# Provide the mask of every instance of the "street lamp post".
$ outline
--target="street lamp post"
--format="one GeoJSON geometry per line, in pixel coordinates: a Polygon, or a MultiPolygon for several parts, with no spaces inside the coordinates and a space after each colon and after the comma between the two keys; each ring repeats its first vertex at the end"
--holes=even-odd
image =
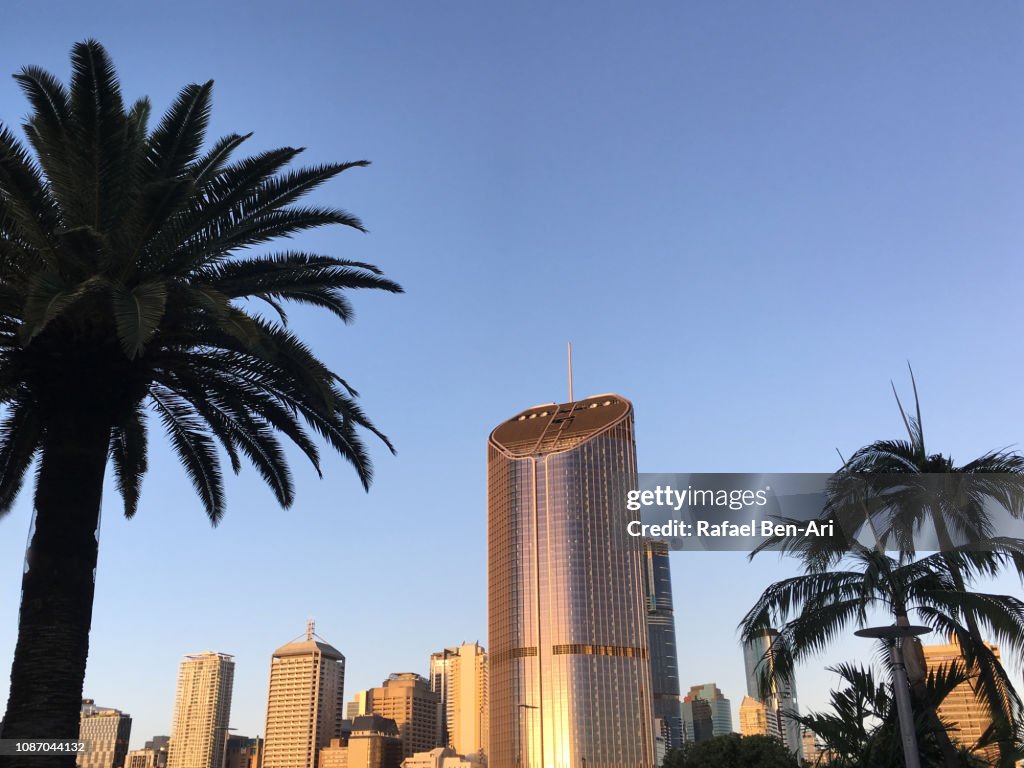
{"type": "Polygon", "coordinates": [[[919,750],[914,725],[908,680],[902,650],[904,640],[926,634],[932,630],[927,626],[906,626],[892,625],[883,627],[867,628],[856,631],[855,635],[866,638],[883,640],[888,645],[893,666],[893,685],[897,708],[898,720],[906,767],[911,768],[920,768],[919,750]]]}

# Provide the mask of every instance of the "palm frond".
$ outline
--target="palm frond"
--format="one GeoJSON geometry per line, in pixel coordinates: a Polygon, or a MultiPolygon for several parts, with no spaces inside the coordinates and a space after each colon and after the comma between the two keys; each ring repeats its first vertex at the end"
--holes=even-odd
{"type": "Polygon", "coordinates": [[[123,500],[125,517],[130,519],[137,513],[142,479],[148,468],[148,447],[146,421],[146,413],[143,406],[140,402],[123,421],[115,426],[111,435],[110,456],[112,461],[116,486],[123,500]]]}
{"type": "Polygon", "coordinates": [[[172,445],[203,504],[205,512],[214,525],[218,524],[223,514],[224,508],[223,479],[215,445],[190,403],[163,386],[157,385],[151,388],[149,395],[171,441],[172,445]]]}
{"type": "Polygon", "coordinates": [[[131,289],[123,285],[115,285],[110,292],[118,338],[125,353],[131,360],[141,354],[157,330],[163,317],[168,293],[166,284],[159,279],[137,285],[131,289]]]}
{"type": "Polygon", "coordinates": [[[8,512],[17,496],[27,472],[39,447],[41,438],[41,428],[32,404],[25,400],[21,399],[12,403],[9,411],[0,428],[0,518],[8,512]]]}
{"type": "Polygon", "coordinates": [[[182,90],[149,139],[148,161],[153,169],[153,175],[158,178],[171,179],[185,175],[189,166],[196,161],[211,115],[211,97],[213,80],[200,84],[190,84],[182,90]]]}

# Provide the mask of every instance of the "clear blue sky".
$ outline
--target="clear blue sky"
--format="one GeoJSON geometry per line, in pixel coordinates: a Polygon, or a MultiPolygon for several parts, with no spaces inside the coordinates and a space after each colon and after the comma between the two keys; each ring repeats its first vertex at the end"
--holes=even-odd
{"type": "MultiPolygon", "coordinates": [[[[371,159],[316,194],[363,216],[371,235],[329,230],[306,239],[304,246],[378,264],[408,289],[405,296],[356,295],[357,322],[349,328],[297,311],[294,324],[363,394],[364,406],[399,447],[395,458],[375,447],[378,480],[368,496],[342,461],[328,461],[325,481],[297,463],[298,502],[282,513],[251,468],[229,484],[229,512],[220,528],[211,530],[183,474],[157,439],[137,519],[124,521],[111,487],[105,504],[87,696],[134,714],[133,745],[169,729],[177,664],[183,654],[209,649],[236,654],[233,726],[246,735],[262,734],[270,654],[315,615],[319,632],[348,656],[346,697],[396,671],[425,671],[429,652],[465,640],[486,642],[485,444],[489,429],[526,406],[565,398],[565,340],[575,342],[577,395],[618,391],[636,404],[640,471],[827,471],[860,444],[900,434],[889,379],[907,392],[906,360],[918,374],[930,444],[963,460],[1022,439],[1020,308],[1024,243],[1024,6],[1016,2],[952,3],[537,3],[176,2],[171,4],[7,0],[0,43],[0,74],[37,63],[67,78],[71,43],[93,36],[109,47],[129,96],[149,95],[160,111],[186,82],[216,79],[213,134],[256,131],[248,149],[306,145],[308,161],[371,159]]],[[[672,556],[684,688],[714,679],[738,707],[744,688],[735,625],[765,583],[795,570],[772,555],[747,566],[735,552],[672,556]]],[[[28,493],[0,524],[0,663],[9,664],[15,641],[18,587],[31,509],[28,493]]],[[[819,667],[872,652],[862,641],[849,641],[800,672],[801,704],[821,707],[831,680],[819,667]]],[[[13,81],[0,79],[0,120],[17,124],[28,109],[13,81]]],[[[7,700],[7,666],[0,670],[0,703],[7,700]]]]}

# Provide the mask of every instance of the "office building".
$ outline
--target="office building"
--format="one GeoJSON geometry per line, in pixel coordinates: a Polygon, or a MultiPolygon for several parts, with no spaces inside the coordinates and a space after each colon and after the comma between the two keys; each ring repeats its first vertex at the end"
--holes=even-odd
{"type": "Polygon", "coordinates": [[[718,736],[733,733],[731,707],[730,701],[722,693],[715,683],[708,683],[703,685],[693,686],[684,698],[682,709],[686,740],[697,741],[693,732],[693,723],[703,719],[703,713],[699,718],[696,714],[696,708],[703,712],[703,705],[695,705],[699,700],[707,705],[712,726],[712,736],[718,736]]]}
{"type": "Polygon", "coordinates": [[[146,742],[142,749],[128,752],[125,759],[125,768],[166,768],[167,764],[169,743],[169,736],[157,736],[146,742]]]}
{"type": "Polygon", "coordinates": [[[304,637],[280,647],[272,654],[263,753],[262,768],[316,768],[319,751],[329,745],[332,739],[340,737],[343,717],[345,658],[337,649],[315,636],[315,626],[310,620],[304,637]]]}
{"type": "Polygon", "coordinates": [[[80,727],[79,738],[90,743],[90,750],[76,756],[76,765],[80,768],[123,768],[128,750],[132,721],[129,715],[115,709],[98,707],[92,699],[83,699],[80,716],[80,727]]]}
{"type": "Polygon", "coordinates": [[[798,706],[795,682],[790,679],[784,679],[774,672],[773,653],[779,633],[773,629],[767,629],[744,646],[744,662],[748,697],[760,701],[765,710],[766,734],[778,738],[797,758],[801,755],[803,747],[802,729],[798,722],[789,717],[787,713],[798,713],[798,706]],[[762,682],[768,686],[761,691],[762,682]]]}
{"type": "Polygon", "coordinates": [[[401,768],[476,768],[480,764],[469,760],[462,756],[457,754],[455,750],[445,747],[438,747],[426,752],[418,753],[405,759],[401,764],[401,768]]]}
{"type": "Polygon", "coordinates": [[[483,761],[486,757],[488,720],[487,707],[488,695],[487,654],[478,643],[465,643],[460,646],[445,649],[430,655],[430,688],[439,695],[441,707],[441,744],[450,747],[459,755],[472,755],[483,761]]]}
{"type": "Polygon", "coordinates": [[[258,758],[262,750],[262,741],[259,737],[253,738],[233,734],[228,737],[226,748],[224,768],[259,768],[258,758]],[[254,767],[254,759],[256,762],[254,767]]]}
{"type": "Polygon", "coordinates": [[[702,698],[685,698],[681,705],[681,710],[684,729],[684,737],[687,741],[699,743],[715,736],[712,708],[709,702],[702,698]]]}
{"type": "Polygon", "coordinates": [[[402,744],[397,725],[394,720],[375,714],[357,716],[352,722],[350,731],[337,738],[332,738],[328,745],[319,751],[319,768],[399,768],[402,760],[402,744]]]}
{"type": "Polygon", "coordinates": [[[772,736],[779,739],[778,729],[773,733],[769,731],[767,712],[764,703],[758,699],[745,695],[739,708],[740,732],[743,736],[772,736]]]}
{"type": "MultiPolygon", "coordinates": [[[[972,682],[968,680],[960,684],[949,693],[938,708],[938,714],[941,720],[950,725],[948,732],[953,740],[968,748],[974,747],[983,734],[992,725],[992,719],[987,706],[975,693],[972,682]]],[[[941,666],[947,667],[954,662],[966,669],[966,664],[961,647],[955,641],[947,644],[922,646],[927,671],[932,672],[941,666]]],[[[990,745],[979,751],[979,755],[993,765],[998,764],[999,754],[998,745],[990,745]]],[[[986,644],[992,651],[997,659],[1001,659],[999,647],[991,644],[986,644]]]]}
{"type": "Polygon", "coordinates": [[[586,762],[587,768],[650,768],[654,762],[654,746],[651,673],[642,578],[642,541],[626,533],[630,515],[625,505],[627,491],[637,488],[637,474],[632,405],[619,395],[604,395],[558,405],[544,405],[528,409],[495,427],[488,442],[488,537],[490,766],[496,768],[575,768],[586,762]]]}
{"type": "Polygon", "coordinates": [[[431,690],[438,695],[440,702],[440,719],[441,735],[440,744],[445,745],[450,745],[450,734],[448,722],[448,691],[452,678],[452,672],[458,653],[458,647],[451,647],[431,654],[429,661],[428,678],[431,690]]]}
{"type": "Polygon", "coordinates": [[[802,750],[803,764],[807,766],[817,766],[821,760],[823,752],[813,731],[808,730],[804,730],[802,734],[802,750]]]}
{"type": "Polygon", "coordinates": [[[345,708],[345,719],[352,720],[357,716],[369,714],[369,709],[367,705],[367,691],[358,691],[351,702],[346,703],[345,708]]]}
{"type": "Polygon", "coordinates": [[[367,705],[372,713],[395,721],[402,741],[403,758],[439,746],[441,736],[440,717],[440,695],[430,690],[430,683],[420,675],[413,673],[391,674],[381,687],[375,687],[367,692],[367,705]]]}
{"type": "Polygon", "coordinates": [[[653,714],[658,724],[658,731],[667,749],[680,747],[683,740],[683,730],[680,705],[680,686],[668,545],[662,541],[645,541],[643,552],[643,574],[644,596],[647,613],[652,689],[653,714]]]}
{"type": "Polygon", "coordinates": [[[168,755],[168,768],[223,768],[224,749],[228,734],[235,663],[231,655],[214,652],[204,652],[188,656],[180,663],[168,755]]]}
{"type": "Polygon", "coordinates": [[[125,761],[125,768],[166,768],[170,736],[156,736],[144,744],[142,749],[128,752],[125,761]]]}
{"type": "Polygon", "coordinates": [[[124,768],[156,768],[156,754],[152,749],[141,749],[127,752],[124,765],[124,768]]]}

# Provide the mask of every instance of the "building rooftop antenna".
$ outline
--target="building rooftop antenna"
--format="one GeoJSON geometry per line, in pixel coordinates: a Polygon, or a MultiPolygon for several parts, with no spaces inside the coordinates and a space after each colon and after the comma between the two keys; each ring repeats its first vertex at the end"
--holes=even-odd
{"type": "Polygon", "coordinates": [[[306,627],[306,640],[311,642],[314,638],[315,620],[312,617],[307,620],[306,627]]]}
{"type": "Polygon", "coordinates": [[[572,354],[572,345],[570,340],[567,345],[568,349],[568,375],[569,397],[569,402],[574,402],[573,383],[572,354]]]}

